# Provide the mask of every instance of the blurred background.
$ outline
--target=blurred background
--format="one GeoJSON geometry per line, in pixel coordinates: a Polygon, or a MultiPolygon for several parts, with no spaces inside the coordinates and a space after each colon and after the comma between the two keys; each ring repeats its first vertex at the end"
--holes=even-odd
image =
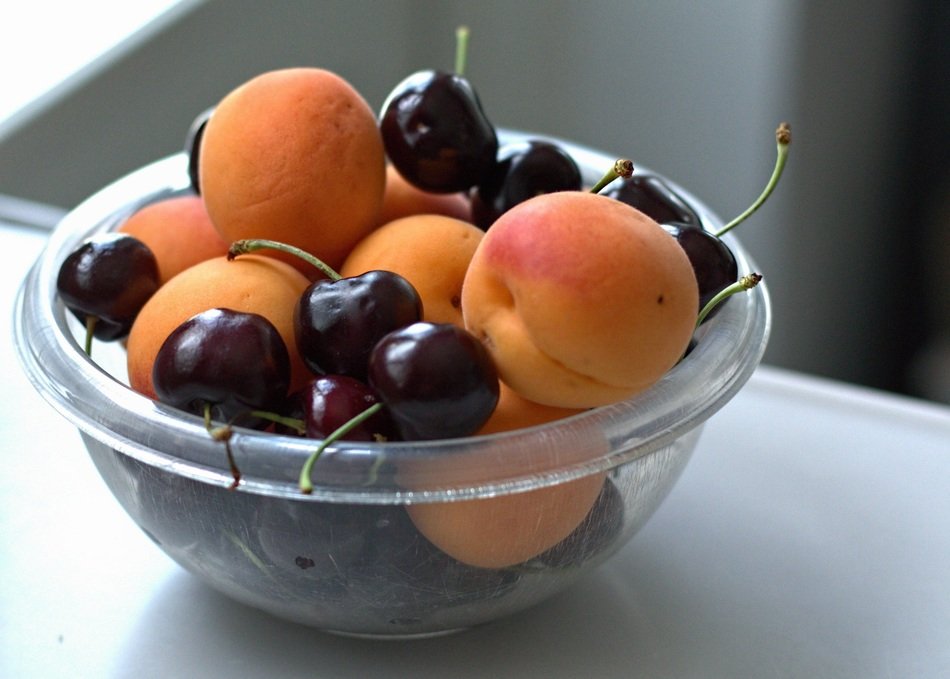
{"type": "Polygon", "coordinates": [[[192,119],[235,86],[266,69],[298,65],[322,66],[345,76],[377,110],[392,87],[415,69],[453,67],[456,26],[466,24],[471,32],[466,72],[494,124],[568,138],[661,172],[688,189],[726,220],[742,211],[763,189],[775,160],[774,130],[781,120],[792,124],[793,141],[788,169],[773,199],[736,231],[754,257],[772,295],[775,317],[767,364],[937,401],[950,402],[950,187],[948,123],[950,119],[950,3],[940,0],[761,0],[575,1],[301,0],[153,0],[131,3],[90,0],[67,10],[59,3],[13,1],[0,11],[4,90],[27,91],[26,101],[9,100],[0,114],[0,196],[10,205],[38,203],[68,209],[105,184],[145,163],[180,150],[192,119]],[[41,66],[60,68],[50,88],[37,75],[41,66]]]}

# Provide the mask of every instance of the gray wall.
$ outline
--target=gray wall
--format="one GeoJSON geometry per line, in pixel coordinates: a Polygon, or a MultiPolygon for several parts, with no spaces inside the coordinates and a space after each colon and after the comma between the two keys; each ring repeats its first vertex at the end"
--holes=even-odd
{"type": "Polygon", "coordinates": [[[915,5],[873,0],[828,3],[815,0],[629,1],[505,1],[365,0],[261,3],[251,0],[186,2],[152,28],[0,130],[0,192],[70,207],[106,182],[150,160],[179,150],[191,118],[241,81],[267,68],[304,64],[328,67],[349,79],[377,109],[392,86],[414,69],[453,66],[455,26],[463,23],[472,28],[467,74],[477,87],[487,112],[497,124],[571,138],[663,172],[688,188],[726,219],[741,211],[761,191],[774,163],[773,130],[782,119],[792,122],[794,139],[789,168],[775,198],[738,232],[765,274],[775,305],[774,333],[766,360],[773,364],[879,387],[922,393],[911,368],[921,341],[904,338],[900,327],[915,328],[936,313],[925,299],[912,302],[892,293],[894,280],[908,276],[921,289],[928,285],[906,256],[895,270],[888,186],[905,140],[891,133],[904,120],[899,93],[913,63],[915,5]],[[892,311],[885,321],[879,309],[884,301],[892,311]]]}

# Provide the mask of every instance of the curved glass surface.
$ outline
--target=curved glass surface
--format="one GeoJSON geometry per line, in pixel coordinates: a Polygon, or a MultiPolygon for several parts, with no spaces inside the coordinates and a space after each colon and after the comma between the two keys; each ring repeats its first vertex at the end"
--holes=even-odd
{"type": "MultiPolygon", "coordinates": [[[[767,290],[762,283],[754,291],[733,297],[699,332],[697,347],[653,387],[635,398],[538,427],[489,436],[417,443],[341,444],[328,448],[314,469],[315,490],[309,498],[333,502],[414,503],[489,496],[550,485],[605,470],[653,453],[699,427],[741,388],[761,360],[768,339],[770,313],[767,290]]],[[[82,352],[78,326],[55,296],[55,278],[61,262],[83,239],[96,232],[111,229],[140,204],[187,189],[186,158],[181,154],[148,165],[98,192],[64,218],[20,289],[15,308],[15,339],[22,364],[38,391],[89,438],[141,462],[186,477],[225,487],[232,480],[221,444],[210,439],[201,420],[160,405],[132,391],[123,383],[121,346],[96,343],[92,361],[82,352]]],[[[247,492],[303,499],[296,485],[300,467],[316,446],[316,441],[238,429],[231,443],[247,492]]],[[[556,139],[574,155],[591,184],[615,158],[556,139]]],[[[720,223],[708,208],[670,181],[711,228],[720,223]]],[[[740,275],[755,269],[738,240],[726,237],[738,260],[740,275]]],[[[517,138],[520,133],[504,132],[503,139],[517,138]]]]}

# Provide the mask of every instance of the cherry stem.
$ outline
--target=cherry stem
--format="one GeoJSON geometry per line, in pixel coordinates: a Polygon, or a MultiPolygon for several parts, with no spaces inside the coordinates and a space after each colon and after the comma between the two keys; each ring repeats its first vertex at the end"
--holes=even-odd
{"type": "Polygon", "coordinates": [[[98,317],[91,315],[87,315],[85,321],[85,328],[86,332],[84,340],[84,350],[87,356],[91,356],[93,339],[95,327],[98,321],[98,317]]]}
{"type": "Polygon", "coordinates": [[[343,424],[326,437],[306,461],[301,470],[299,481],[300,490],[305,494],[310,494],[313,489],[311,477],[313,467],[326,448],[344,436],[356,427],[380,411],[383,407],[383,403],[375,403],[343,424]]]}
{"type": "Polygon", "coordinates": [[[463,76],[466,65],[469,31],[467,26],[459,26],[456,30],[455,74],[459,76],[463,76]]]}
{"type": "Polygon", "coordinates": [[[270,249],[280,251],[297,257],[309,263],[319,270],[332,280],[341,280],[341,275],[317,257],[295,246],[277,241],[266,239],[244,239],[233,242],[230,246],[227,255],[227,260],[232,260],[243,254],[249,254],[262,249],[270,249]]]}
{"type": "Polygon", "coordinates": [[[275,413],[264,411],[251,411],[250,415],[257,418],[267,420],[274,423],[279,424],[294,430],[300,434],[305,433],[306,427],[302,419],[283,416],[275,413]]]}
{"type": "Polygon", "coordinates": [[[228,487],[232,490],[239,486],[241,479],[241,473],[235,462],[230,444],[230,440],[232,433],[231,427],[227,425],[217,426],[213,426],[211,414],[212,406],[211,402],[205,402],[203,409],[205,427],[209,434],[214,440],[223,442],[224,444],[230,471],[234,482],[228,487]]]}
{"type": "Polygon", "coordinates": [[[698,328],[713,309],[729,297],[735,294],[747,291],[755,287],[762,280],[763,276],[757,273],[751,273],[742,277],[737,281],[719,292],[711,299],[706,304],[700,312],[697,319],[696,326],[698,328]]]}
{"type": "Polygon", "coordinates": [[[634,173],[634,167],[632,161],[625,159],[618,159],[607,173],[591,188],[590,192],[595,194],[598,193],[609,184],[618,178],[629,178],[634,173]]]}
{"type": "Polygon", "coordinates": [[[748,218],[762,206],[776,187],[787,162],[789,146],[791,142],[791,130],[788,123],[782,122],[776,130],[777,157],[772,175],[762,193],[751,206],[715,233],[716,237],[720,237],[748,218]]]}

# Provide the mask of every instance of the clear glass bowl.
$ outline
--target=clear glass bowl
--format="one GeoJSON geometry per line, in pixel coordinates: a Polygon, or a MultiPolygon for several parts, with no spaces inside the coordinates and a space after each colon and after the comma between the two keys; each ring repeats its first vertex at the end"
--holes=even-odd
{"type": "MultiPolygon", "coordinates": [[[[80,326],[57,298],[54,281],[63,258],[92,233],[115,228],[138,205],[187,190],[186,158],[180,154],[150,164],[94,194],[61,221],[19,291],[15,311],[15,340],[22,365],[37,390],[80,431],[94,464],[120,504],[149,537],[183,567],[229,597],[279,617],[337,633],[376,637],[423,637],[464,629],[525,609],[562,590],[623,546],[660,504],[678,478],[697,444],[704,423],[742,387],[762,359],[771,320],[766,287],[735,296],[698,331],[695,349],[652,388],[633,399],[542,426],[491,436],[418,443],[342,443],[328,448],[314,469],[314,493],[303,496],[296,485],[300,468],[315,446],[315,441],[238,429],[231,444],[244,481],[235,491],[221,443],[211,440],[202,421],[138,395],[126,386],[122,344],[95,344],[92,360],[83,353],[80,326]],[[412,505],[477,501],[485,523],[497,522],[503,534],[518,518],[489,510],[516,494],[559,490],[601,478],[604,482],[586,517],[560,543],[515,565],[500,568],[467,565],[447,555],[421,535],[406,509],[412,505]]],[[[572,153],[591,185],[615,158],[556,139],[572,153]]],[[[720,222],[690,194],[671,183],[712,229],[720,222]]],[[[755,269],[737,239],[727,236],[743,274],[755,269]]],[[[539,517],[537,522],[558,521],[557,511],[539,517]]]]}

